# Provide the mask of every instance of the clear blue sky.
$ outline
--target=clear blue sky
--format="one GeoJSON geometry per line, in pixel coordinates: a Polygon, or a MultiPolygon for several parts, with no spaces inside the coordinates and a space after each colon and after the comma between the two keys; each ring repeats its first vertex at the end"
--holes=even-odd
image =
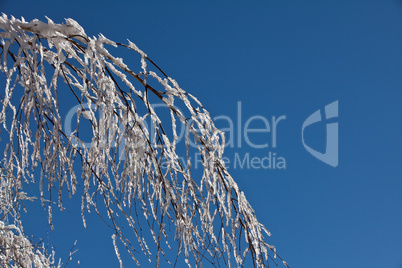
{"type": "MultiPolygon", "coordinates": [[[[143,50],[187,91],[198,97],[213,117],[225,114],[237,122],[238,102],[241,102],[242,128],[247,120],[256,114],[265,118],[287,116],[278,124],[276,149],[272,147],[272,133],[250,133],[251,142],[259,144],[269,143],[269,148],[252,148],[246,141],[243,132],[241,137],[242,145],[238,146],[237,124],[234,135],[235,147],[227,149],[227,158],[233,162],[237,156],[242,158],[248,153],[250,157],[262,158],[271,152],[286,159],[286,169],[240,168],[229,164],[229,170],[247,196],[259,219],[272,233],[270,243],[276,245],[281,255],[292,267],[307,268],[371,267],[402,268],[402,1],[379,0],[297,1],[125,1],[21,1],[1,0],[0,9],[4,13],[29,20],[36,18],[44,20],[46,15],[58,23],[69,17],[78,21],[90,36],[100,33],[113,40],[124,43],[128,37],[143,50]],[[337,100],[339,104],[339,117],[332,120],[339,123],[339,166],[332,167],[318,160],[306,151],[301,140],[302,124],[310,114],[337,100]]],[[[74,255],[71,267],[76,267],[78,258],[82,267],[119,267],[111,243],[110,232],[102,228],[103,224],[90,220],[88,231],[82,227],[78,210],[55,215],[56,231],[49,234],[60,257],[64,258],[77,238],[79,251],[74,255]]],[[[321,152],[325,150],[325,123],[321,122],[304,131],[306,143],[321,152]]],[[[37,217],[27,215],[26,232],[37,233],[47,225],[37,217]]],[[[255,120],[248,128],[262,128],[262,120],[255,120]]],[[[228,125],[222,120],[216,124],[224,128],[228,125]]]]}

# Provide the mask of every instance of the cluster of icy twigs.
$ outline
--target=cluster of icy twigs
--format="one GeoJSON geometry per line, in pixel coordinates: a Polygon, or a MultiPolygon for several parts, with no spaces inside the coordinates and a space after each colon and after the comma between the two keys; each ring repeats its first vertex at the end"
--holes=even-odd
{"type": "Polygon", "coordinates": [[[24,185],[37,183],[40,190],[40,199],[43,206],[48,206],[48,223],[52,226],[52,204],[56,203],[60,210],[64,209],[62,199],[67,193],[70,198],[80,196],[83,223],[86,227],[86,212],[105,213],[113,230],[112,241],[121,266],[119,243],[126,248],[134,261],[140,266],[136,252],[141,251],[158,267],[161,259],[171,263],[183,260],[190,266],[201,267],[207,265],[233,267],[241,267],[250,263],[257,267],[269,267],[278,258],[273,247],[263,240],[271,234],[257,220],[253,210],[227,170],[222,159],[224,136],[214,125],[210,116],[197,99],[182,89],[156,65],[134,43],[120,44],[103,37],[88,37],[80,25],[70,18],[58,25],[49,19],[47,23],[36,20],[29,22],[2,15],[0,19],[1,58],[0,69],[5,89],[1,91],[0,121],[1,147],[4,152],[0,162],[0,262],[2,266],[23,267],[55,267],[54,254],[49,255],[27,239],[19,215],[24,200],[33,200],[24,191],[24,185]],[[81,107],[77,112],[76,129],[70,133],[63,132],[60,93],[69,92],[81,107]],[[106,49],[106,45],[128,50],[138,56],[138,65],[130,68],[119,58],[114,56],[106,49]],[[192,172],[190,157],[190,138],[198,146],[194,149],[202,156],[203,172],[192,172]],[[91,123],[91,146],[85,146],[79,135],[80,119],[91,123]],[[168,108],[169,124],[162,124],[161,117],[149,102],[156,98],[168,108]],[[177,124],[185,125],[185,142],[180,151],[177,132],[177,124]],[[145,119],[152,122],[154,133],[144,123],[145,119]],[[186,163],[182,163],[178,151],[187,157],[186,163]],[[50,200],[51,193],[59,198],[56,202],[50,200]],[[122,228],[123,224],[130,227],[128,231],[122,228]],[[170,259],[171,251],[175,251],[174,258],[170,259]],[[116,151],[116,144],[124,150],[116,151]]]}

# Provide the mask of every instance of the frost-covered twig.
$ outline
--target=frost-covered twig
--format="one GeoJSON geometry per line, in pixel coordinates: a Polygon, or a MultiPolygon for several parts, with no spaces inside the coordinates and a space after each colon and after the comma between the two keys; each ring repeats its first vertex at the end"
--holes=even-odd
{"type": "Polygon", "coordinates": [[[24,235],[21,230],[21,228],[14,225],[7,225],[2,221],[0,221],[0,267],[7,267],[18,268],[22,267],[25,268],[32,267],[55,268],[61,267],[60,263],[56,265],[54,262],[54,251],[50,256],[44,255],[44,250],[36,245],[33,245],[24,235]]]}
{"type": "MultiPolygon", "coordinates": [[[[5,148],[1,163],[2,195],[8,208],[18,214],[18,209],[13,207],[17,199],[10,200],[11,193],[20,193],[28,183],[38,183],[40,187],[42,204],[46,194],[57,191],[59,209],[63,209],[62,196],[66,190],[70,196],[81,195],[81,212],[85,227],[85,212],[93,210],[102,217],[102,211],[107,211],[104,219],[114,230],[113,241],[119,261],[122,265],[117,243],[117,237],[136,263],[140,265],[136,257],[137,248],[158,266],[161,258],[168,262],[183,257],[188,266],[202,267],[203,262],[216,266],[241,267],[247,264],[247,256],[256,267],[269,267],[277,256],[274,247],[266,243],[266,239],[270,234],[257,219],[245,196],[227,170],[222,159],[224,148],[224,134],[215,127],[208,112],[196,98],[182,89],[175,80],[169,77],[134,44],[129,41],[127,45],[114,42],[101,35],[89,38],[78,23],[68,18],[64,24],[57,24],[49,19],[47,23],[36,20],[27,22],[3,15],[0,19],[1,57],[0,70],[5,76],[5,91],[1,93],[0,130],[5,148]],[[68,133],[63,128],[60,95],[65,95],[67,90],[78,103],[76,128],[68,133]],[[123,62],[123,59],[112,55],[107,46],[125,49],[137,55],[139,64],[123,62]],[[79,136],[80,120],[89,121],[91,128],[91,143],[88,147],[79,136]],[[194,150],[202,157],[202,171],[194,170],[190,155],[194,150]],[[154,100],[162,103],[169,113],[158,113],[153,104],[154,100]],[[179,141],[178,125],[184,127],[184,144],[179,141]],[[35,171],[39,168],[44,176],[37,182],[35,178],[35,171]],[[177,254],[173,260],[166,253],[174,250],[177,254]],[[130,227],[132,234],[122,229],[123,224],[130,227]],[[76,159],[82,168],[77,171],[76,159]],[[47,190],[40,186],[47,185],[47,190]]],[[[49,207],[49,223],[52,213],[49,207]]]]}

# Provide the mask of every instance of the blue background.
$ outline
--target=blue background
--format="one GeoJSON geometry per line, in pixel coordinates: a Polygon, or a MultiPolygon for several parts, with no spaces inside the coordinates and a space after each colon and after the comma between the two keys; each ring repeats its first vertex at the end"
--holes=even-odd
{"type": "MultiPolygon", "coordinates": [[[[128,1],[0,1],[0,11],[29,20],[36,18],[46,21],[45,15],[60,24],[66,18],[72,18],[82,25],[89,36],[103,34],[110,39],[123,43],[129,38],[186,90],[196,96],[213,116],[226,115],[236,120],[238,102],[241,101],[243,122],[255,114],[266,117],[286,115],[286,120],[279,122],[277,148],[256,149],[245,144],[226,149],[228,158],[233,159],[235,154],[262,157],[273,151],[286,159],[286,170],[228,168],[245,193],[260,220],[273,234],[269,241],[292,267],[379,267],[402,268],[402,262],[402,97],[402,1],[376,0],[302,1],[128,1]],[[339,100],[339,166],[334,168],[314,158],[303,147],[301,140],[301,126],[305,119],[315,111],[336,100],[339,100]]],[[[71,247],[76,239],[78,250],[68,267],[76,267],[79,259],[81,267],[118,267],[110,237],[112,232],[93,216],[88,218],[88,230],[82,227],[78,202],[65,200],[70,211],[55,214],[54,220],[56,231],[47,234],[46,216],[40,209],[26,216],[25,232],[49,237],[57,254],[65,263],[71,247]]],[[[306,133],[308,145],[323,151],[325,146],[325,123],[313,127],[306,133]]],[[[249,134],[256,143],[270,142],[271,137],[269,133],[249,134]]],[[[72,100],[65,102],[66,107],[76,105],[72,100]]],[[[144,262],[144,268],[154,266],[144,262]]],[[[135,264],[127,261],[127,268],[135,264]]],[[[218,126],[227,127],[221,121],[218,126]]]]}

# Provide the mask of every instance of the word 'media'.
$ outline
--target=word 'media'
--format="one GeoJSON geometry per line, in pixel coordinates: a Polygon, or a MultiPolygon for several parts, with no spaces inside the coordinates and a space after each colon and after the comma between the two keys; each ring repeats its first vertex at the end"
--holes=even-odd
{"type": "MultiPolygon", "coordinates": [[[[270,152],[265,156],[252,156],[249,152],[242,154],[236,151],[232,157],[225,156],[221,158],[225,162],[225,166],[229,169],[233,168],[234,169],[282,169],[286,169],[286,160],[283,156],[279,156],[274,152],[270,152]]],[[[196,154],[194,164],[193,162],[195,168],[202,166],[202,159],[200,154],[196,154]]]]}

